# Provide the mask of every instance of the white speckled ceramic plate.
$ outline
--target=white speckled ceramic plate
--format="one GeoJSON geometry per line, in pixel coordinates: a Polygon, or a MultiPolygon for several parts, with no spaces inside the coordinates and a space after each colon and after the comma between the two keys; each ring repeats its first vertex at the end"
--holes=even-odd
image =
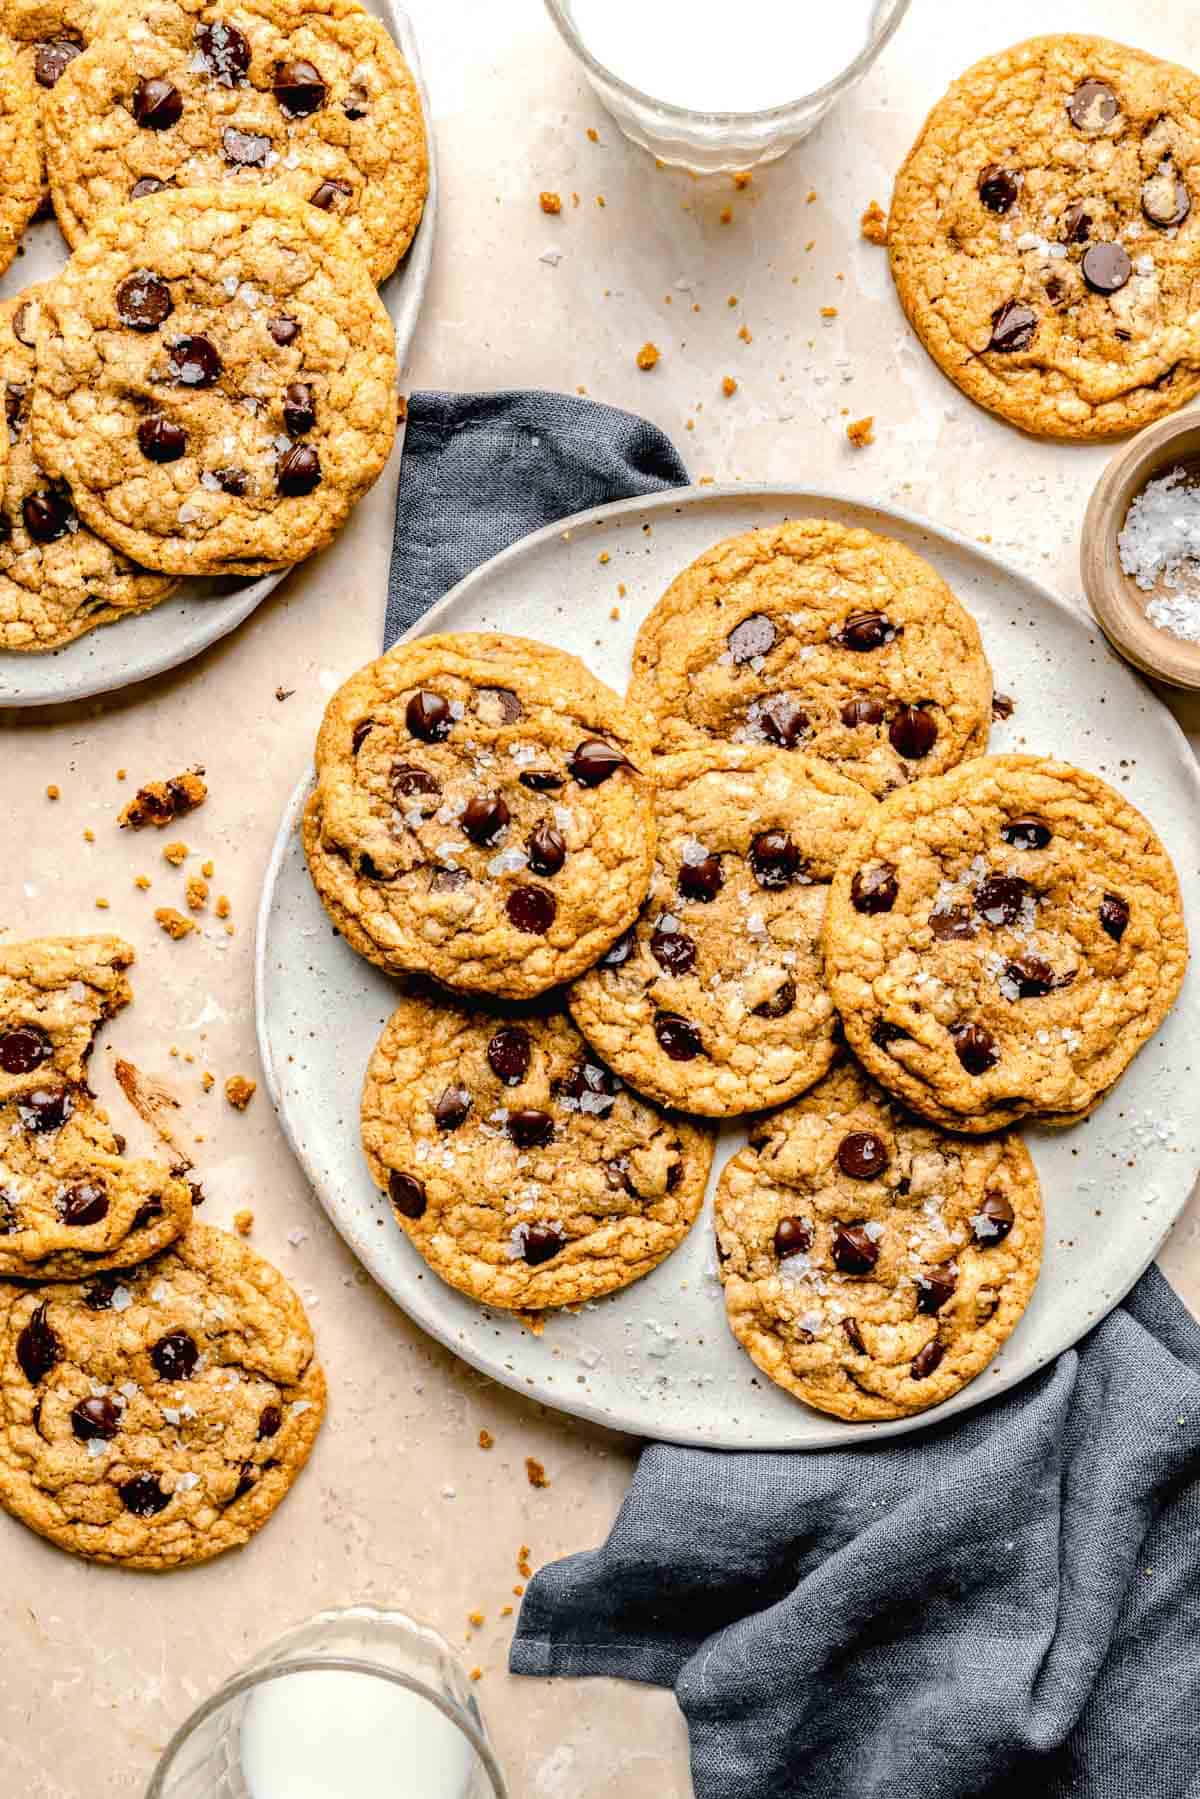
{"type": "MultiPolygon", "coordinates": [[[[193,658],[240,624],[286,577],[286,568],[248,582],[234,578],[185,581],[171,599],[143,614],[93,630],[60,650],[42,654],[0,653],[0,708],[44,705],[88,698],[150,678],[193,658]]],[[[422,220],[407,256],[380,290],[395,326],[398,363],[403,366],[418,318],[431,263],[437,213],[438,189],[432,115],[420,68],[415,37],[408,15],[394,0],[365,0],[365,4],[383,20],[402,50],[420,89],[429,142],[430,186],[422,220]]],[[[65,264],[69,252],[53,218],[34,225],[25,236],[23,251],[0,279],[0,299],[13,298],[32,283],[53,278],[65,264]]],[[[400,457],[395,453],[380,480],[395,482],[400,457]]]]}
{"type": "MultiPolygon", "coordinates": [[[[366,1063],[393,1002],[394,986],[336,937],[309,882],[297,832],[307,777],[287,808],[267,877],[257,928],[257,1017],[263,1065],[283,1126],[329,1216],[375,1278],[428,1332],[497,1380],[559,1408],[638,1434],[709,1446],[817,1448],[906,1431],[984,1401],[1032,1373],[1079,1338],[1124,1294],[1153,1257],[1188,1198],[1200,1160],[1200,1109],[1195,1100],[1200,1049],[1200,984],[1192,974],[1174,1013],[1095,1116],[1069,1132],[1027,1132],[1043,1186],[1047,1223],[1043,1272],[1032,1303],[1013,1336],[984,1374],[951,1401],[917,1419],[878,1425],[849,1425],[809,1410],[760,1377],[726,1329],[707,1216],[676,1255],[640,1284],[571,1315],[551,1315],[537,1338],[507,1315],[477,1306],[426,1271],[368,1177],[359,1142],[359,1095],[366,1063]]],[[[636,629],[673,576],[714,541],[785,517],[821,514],[888,533],[930,559],[977,617],[1000,689],[1016,695],[1016,713],[994,729],[991,748],[1051,754],[1105,776],[1155,821],[1182,876],[1193,936],[1200,925],[1200,772],[1175,721],[1087,620],[1044,588],[978,547],[907,515],[819,493],[740,488],[692,490],[600,509],[526,539],[469,577],[428,614],[418,632],[501,629],[545,640],[581,654],[598,675],[624,690],[636,629]],[[619,581],[628,589],[617,622],[610,619],[619,581]]],[[[723,1132],[716,1166],[742,1143],[740,1129],[723,1132]]]]}

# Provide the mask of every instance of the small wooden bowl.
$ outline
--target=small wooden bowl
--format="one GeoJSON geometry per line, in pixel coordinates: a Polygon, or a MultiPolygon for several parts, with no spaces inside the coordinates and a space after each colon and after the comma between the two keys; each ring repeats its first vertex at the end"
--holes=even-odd
{"type": "Polygon", "coordinates": [[[1156,594],[1142,590],[1121,568],[1117,542],[1132,500],[1147,483],[1184,462],[1200,472],[1200,411],[1191,410],[1151,425],[1115,453],[1092,494],[1085,517],[1080,548],[1082,583],[1095,618],[1114,647],[1141,672],[1175,687],[1200,692],[1200,643],[1190,643],[1149,622],[1145,606],[1156,594]]]}

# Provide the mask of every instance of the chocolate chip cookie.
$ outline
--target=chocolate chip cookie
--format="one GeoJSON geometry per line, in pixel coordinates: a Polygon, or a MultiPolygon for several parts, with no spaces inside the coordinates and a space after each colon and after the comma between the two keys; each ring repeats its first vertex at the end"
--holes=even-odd
{"type": "Polygon", "coordinates": [[[984,751],[990,727],[992,677],[975,623],[932,567],[896,541],[827,520],[809,519],[773,526],[720,542],[679,575],[642,625],[635,647],[628,708],[660,752],[693,747],[716,739],[768,744],[821,758],[877,796],[984,751]]]}
{"type": "Polygon", "coordinates": [[[334,922],[358,952],[389,970],[423,972],[454,988],[526,999],[583,972],[631,925],[645,894],[653,861],[654,827],[645,745],[632,729],[618,698],[571,655],[528,640],[486,633],[417,638],[369,664],[333,695],[316,744],[317,788],[305,814],[304,841],[314,885],[334,922]]]}
{"type": "Polygon", "coordinates": [[[4,383],[7,429],[0,439],[7,456],[0,513],[0,648],[11,651],[47,651],[61,646],[96,627],[150,608],[171,594],[177,584],[169,577],[139,568],[81,523],[66,485],[49,478],[35,460],[29,414],[36,371],[36,333],[42,288],[30,288],[14,301],[0,303],[0,375],[4,383]]]}
{"type": "Polygon", "coordinates": [[[363,1140],[371,1173],[410,1240],[440,1278],[486,1305],[533,1310],[583,1302],[621,1288],[648,1273],[680,1244],[700,1211],[713,1151],[712,1136],[702,1127],[641,1101],[598,1061],[563,1012],[553,1007],[491,1010],[413,993],[404,998],[383,1032],[368,1069],[362,1104],[363,1140]]]}
{"type": "Polygon", "coordinates": [[[80,54],[89,37],[96,9],[91,0],[0,0],[0,27],[12,42],[19,62],[35,96],[41,185],[40,203],[44,208],[50,200],[45,171],[43,142],[44,118],[50,93],[71,61],[80,54]]]}
{"type": "Polygon", "coordinates": [[[0,163],[5,173],[0,189],[0,274],[10,265],[22,235],[41,203],[42,188],[37,106],[33,84],[8,38],[0,30],[0,163]]]}
{"type": "Polygon", "coordinates": [[[1189,953],[1178,883],[1168,855],[1147,820],[1101,780],[1077,769],[1025,755],[981,759],[887,799],[855,843],[833,882],[825,932],[827,978],[850,1044],[870,1072],[917,1111],[960,1132],[984,1132],[1026,1115],[1067,1123],[1097,1103],[1164,1019],[1179,992],[1189,953]]]}
{"type": "Polygon", "coordinates": [[[1037,38],[980,62],[958,80],[932,112],[897,179],[888,232],[892,269],[903,308],[935,361],[973,399],[1036,435],[1083,439],[1129,432],[1182,405],[1200,388],[1200,320],[1194,298],[1200,267],[1200,80],[1193,72],[1101,38],[1068,35],[1037,38]]]}
{"type": "Polygon", "coordinates": [[[145,566],[179,574],[257,573],[300,560],[330,540],[386,462],[397,424],[393,327],[360,261],[334,218],[274,191],[230,186],[165,192],[106,213],[43,298],[37,346],[38,372],[32,411],[35,455],[51,475],[68,483],[80,518],[115,547],[145,566]]]}
{"type": "Polygon", "coordinates": [[[174,1248],[132,1272],[85,1282],[28,1289],[0,1285],[0,1506],[71,1553],[135,1568],[162,1569],[204,1560],[245,1542],[272,1515],[306,1461],[324,1414],[325,1384],[303,1307],[278,1271],[231,1235],[196,1224],[174,1248]]]}
{"type": "Polygon", "coordinates": [[[656,760],[654,767],[657,855],[649,894],[636,923],[569,992],[571,1015],[598,1052],[625,1080],[660,1102],[705,1115],[725,1116],[784,1102],[824,1074],[835,1054],[836,1017],[824,983],[821,936],[829,883],[848,846],[876,808],[861,787],[815,759],[757,745],[716,743],[656,760]]]}
{"type": "Polygon", "coordinates": [[[723,1170],[714,1204],[718,1254],[729,1322],[735,1336],[765,1375],[816,1409],[850,1421],[895,1419],[946,1401],[980,1373],[1012,1332],[1032,1295],[1042,1256],[1042,1212],[1037,1175],[1025,1147],[1014,1133],[986,1139],[954,1139],[914,1119],[849,1063],[836,1069],[803,1099],[757,1124],[749,1144],[723,1170]]]}
{"type": "Polygon", "coordinates": [[[352,0],[235,0],[206,5],[197,0],[114,0],[89,48],[66,67],[46,109],[47,160],[54,205],[68,241],[75,247],[105,211],[150,192],[216,183],[247,190],[270,187],[339,219],[377,282],[387,277],[407,250],[419,223],[428,187],[428,156],[420,102],[410,70],[381,22],[352,0]]]}

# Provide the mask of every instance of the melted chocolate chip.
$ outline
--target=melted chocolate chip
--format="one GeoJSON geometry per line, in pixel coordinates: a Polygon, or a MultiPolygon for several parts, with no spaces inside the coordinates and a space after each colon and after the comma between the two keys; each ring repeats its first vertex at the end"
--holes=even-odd
{"type": "Polygon", "coordinates": [[[698,861],[681,863],[677,879],[678,891],[687,899],[703,903],[709,903],[714,900],[724,884],[724,878],[720,857],[716,855],[708,855],[698,861]]]}
{"type": "Polygon", "coordinates": [[[812,1224],[807,1220],[794,1215],[780,1219],[774,1233],[773,1244],[774,1252],[781,1261],[794,1255],[808,1252],[811,1248],[814,1236],[812,1224]]]}
{"type": "Polygon", "coordinates": [[[318,452],[310,446],[301,444],[291,448],[280,457],[276,471],[276,483],[278,492],[285,497],[301,497],[311,492],[321,482],[322,474],[318,452]]]}
{"type": "Polygon", "coordinates": [[[98,1312],[112,1309],[114,1289],[119,1283],[119,1276],[115,1274],[107,1274],[86,1290],[84,1297],[84,1304],[89,1311],[98,1312]]]}
{"type": "Polygon", "coordinates": [[[250,1492],[257,1484],[259,1476],[252,1463],[246,1461],[240,1468],[238,1480],[229,1503],[233,1503],[250,1492]]]}
{"type": "Polygon", "coordinates": [[[468,883],[470,877],[466,870],[453,868],[435,867],[430,875],[429,892],[452,892],[460,890],[468,883]]]}
{"type": "Polygon", "coordinates": [[[1062,242],[1078,245],[1088,242],[1093,221],[1082,203],[1077,202],[1069,206],[1063,214],[1061,222],[1062,242]]]}
{"type": "Polygon", "coordinates": [[[261,1411],[257,1434],[257,1439],[261,1440],[273,1438],[281,1428],[283,1420],[281,1407],[270,1401],[261,1411]]]}
{"type": "Polygon", "coordinates": [[[988,210],[1000,215],[1007,214],[1016,203],[1020,188],[1019,177],[1013,172],[996,165],[989,165],[982,170],[978,179],[978,191],[981,202],[988,210]]]}
{"type": "Polygon", "coordinates": [[[578,784],[591,788],[606,781],[620,769],[631,767],[626,757],[611,745],[601,739],[590,739],[580,743],[572,754],[568,764],[570,774],[578,784]]]}
{"type": "Polygon", "coordinates": [[[143,332],[156,330],[173,311],[173,304],[167,283],[153,272],[142,269],[125,278],[115,290],[116,309],[121,322],[128,328],[143,332]]]}
{"type": "Polygon", "coordinates": [[[692,1060],[704,1052],[699,1030],[693,1024],[679,1014],[661,1011],[655,1014],[654,1024],[655,1036],[664,1053],[673,1061],[684,1062],[692,1060]]]}
{"type": "Polygon", "coordinates": [[[534,1225],[524,1226],[521,1232],[522,1256],[529,1266],[539,1266],[553,1259],[565,1246],[565,1240],[557,1228],[551,1225],[534,1225]]]}
{"type": "Polygon", "coordinates": [[[39,309],[37,301],[24,301],[18,305],[12,320],[12,328],[15,335],[21,343],[30,348],[36,347],[36,334],[39,309]]]}
{"type": "Polygon", "coordinates": [[[554,1133],[553,1119],[543,1110],[528,1108],[508,1113],[507,1130],[510,1138],[517,1148],[525,1150],[544,1145],[550,1141],[554,1133]]]}
{"type": "Polygon", "coordinates": [[[978,935],[978,927],[968,906],[963,903],[936,907],[929,915],[928,922],[933,937],[941,942],[969,940],[978,935]]]}
{"type": "MultiPolygon", "coordinates": [[[[351,742],[352,754],[357,755],[375,723],[374,719],[365,719],[358,722],[353,729],[351,742]]],[[[397,769],[413,769],[415,773],[420,774],[424,773],[413,765],[397,764],[393,768],[392,780],[394,785],[397,769]]]]}
{"type": "Polygon", "coordinates": [[[44,544],[58,540],[68,533],[76,519],[75,509],[66,490],[49,489],[42,492],[29,495],[22,501],[22,518],[29,537],[35,542],[44,544]]]}
{"type": "Polygon", "coordinates": [[[503,724],[515,723],[524,716],[524,707],[517,694],[508,688],[496,686],[480,687],[477,694],[477,702],[481,713],[486,709],[503,724]]]}
{"type": "Polygon", "coordinates": [[[18,1076],[31,1073],[49,1059],[52,1053],[52,1045],[49,1037],[42,1029],[34,1025],[17,1026],[0,1036],[0,1067],[7,1075],[18,1076]]]}
{"type": "Polygon", "coordinates": [[[464,1123],[472,1107],[472,1096],[462,1085],[455,1083],[445,1088],[433,1108],[436,1127],[440,1131],[446,1133],[456,1130],[464,1123]]]}
{"type": "Polygon", "coordinates": [[[1053,838],[1051,828],[1039,819],[1029,816],[1022,816],[1005,822],[1000,834],[1004,841],[1017,849],[1030,851],[1045,849],[1053,838]]]}
{"type": "Polygon", "coordinates": [[[835,1266],[843,1273],[858,1275],[869,1273],[877,1263],[879,1254],[878,1245],[863,1225],[839,1225],[835,1232],[832,1245],[832,1255],[835,1266]]]}
{"type": "Polygon", "coordinates": [[[912,1361],[910,1372],[912,1380],[923,1380],[934,1372],[943,1359],[944,1349],[939,1339],[935,1337],[925,1344],[912,1361]]]}
{"type": "Polygon", "coordinates": [[[852,1132],[842,1139],[837,1152],[838,1166],[845,1175],[856,1180],[871,1180],[877,1178],[888,1165],[888,1151],[883,1138],[873,1131],[852,1132]]]}
{"type": "Polygon", "coordinates": [[[1078,85],[1067,103],[1067,110],[1073,125],[1085,135],[1095,135],[1103,132],[1117,115],[1119,106],[1116,96],[1108,84],[1095,78],[1088,78],[1078,85]]]}
{"type": "Polygon", "coordinates": [[[290,345],[299,334],[300,326],[295,318],[285,315],[280,315],[268,320],[268,331],[275,343],[282,347],[290,345]]]}
{"type": "Polygon", "coordinates": [[[950,1265],[931,1266],[925,1273],[917,1275],[916,1309],[919,1314],[929,1315],[936,1314],[955,1293],[958,1282],[958,1272],[950,1265]]]}
{"type": "Polygon", "coordinates": [[[518,776],[520,783],[528,789],[536,792],[555,791],[563,786],[565,778],[552,769],[525,769],[518,776]]]}
{"type": "Polygon", "coordinates": [[[143,1474],[134,1477],[119,1487],[119,1494],[125,1509],[136,1516],[144,1518],[152,1517],[163,1511],[170,1502],[171,1494],[163,1490],[157,1477],[152,1474],[143,1474]]]}
{"type": "Polygon", "coordinates": [[[517,1086],[527,1075],[531,1060],[531,1041],[528,1033],[522,1026],[502,1026],[490,1039],[486,1052],[487,1060],[495,1076],[507,1086],[517,1086]]]}
{"type": "Polygon", "coordinates": [[[877,725],[882,722],[885,716],[885,708],[879,700],[867,697],[860,697],[846,702],[841,709],[841,720],[844,726],[851,729],[877,725]]]}
{"type": "Polygon", "coordinates": [[[35,79],[40,86],[47,89],[53,88],[69,65],[81,52],[82,44],[69,39],[59,38],[38,43],[35,51],[34,68],[35,79]]]}
{"type": "Polygon", "coordinates": [[[662,927],[671,915],[667,914],[654,931],[650,939],[650,952],[665,973],[673,977],[680,977],[690,972],[694,966],[697,952],[695,941],[678,927],[678,921],[672,918],[672,929],[668,931],[662,927]]]}
{"type": "Polygon", "coordinates": [[[208,338],[201,336],[186,336],[168,345],[168,367],[174,380],[183,386],[196,389],[208,388],[216,383],[222,373],[223,363],[220,354],[208,338]]]}
{"type": "Polygon", "coordinates": [[[783,981],[772,996],[752,1008],[753,1015],[770,1019],[776,1019],[787,1015],[793,1008],[796,998],[796,984],[789,978],[783,981]]]}
{"type": "Polygon", "coordinates": [[[1085,283],[1092,291],[1102,295],[1110,295],[1125,287],[1132,274],[1132,262],[1124,246],[1115,240],[1091,244],[1082,257],[1081,268],[1085,283]]]}
{"type": "Polygon", "coordinates": [[[1157,228],[1165,230],[1175,228],[1184,223],[1192,210],[1188,188],[1171,167],[1166,166],[1148,178],[1141,189],[1141,207],[1146,220],[1157,228]]]}
{"type": "Polygon", "coordinates": [[[851,884],[851,900],[855,910],[861,914],[874,915],[890,912],[896,903],[899,891],[896,869],[891,864],[880,863],[857,870],[851,884]]]}
{"type": "Polygon", "coordinates": [[[885,615],[878,612],[864,611],[852,614],[847,617],[839,630],[832,633],[834,640],[846,648],[860,652],[873,651],[893,641],[897,635],[897,629],[885,615]]]}
{"type": "Polygon", "coordinates": [[[98,1179],[79,1181],[68,1190],[59,1200],[59,1209],[62,1222],[69,1227],[85,1227],[100,1222],[108,1214],[109,1200],[103,1181],[98,1179]]]}
{"type": "Polygon", "coordinates": [[[1102,928],[1113,941],[1120,942],[1129,923],[1130,911],[1127,901],[1119,895],[1107,893],[1103,896],[1099,909],[1099,920],[1102,928]]]}
{"type": "Polygon", "coordinates": [[[140,450],[147,459],[156,463],[168,463],[178,459],[184,454],[187,446],[187,434],[181,426],[160,413],[154,413],[142,418],[138,426],[137,437],[140,450]]]}
{"type": "Polygon", "coordinates": [[[282,412],[285,429],[293,437],[302,436],[314,428],[316,421],[315,401],[311,385],[301,382],[295,382],[288,385],[284,392],[282,412]]]}
{"type": "Polygon", "coordinates": [[[320,109],[326,101],[327,88],[317,68],[309,61],[297,58],[278,62],[275,68],[273,91],[281,110],[289,117],[307,116],[320,109]]]}
{"type": "Polygon", "coordinates": [[[544,821],[539,823],[526,839],[526,850],[531,873],[550,878],[561,870],[566,856],[566,844],[559,832],[544,821]]]}
{"type": "Polygon", "coordinates": [[[221,490],[233,496],[241,496],[245,494],[249,485],[247,473],[238,467],[220,467],[213,471],[221,490]]]}
{"type": "Polygon", "coordinates": [[[25,410],[28,389],[26,385],[14,382],[7,382],[5,389],[5,418],[9,429],[10,441],[14,442],[18,439],[25,410]]]}
{"type": "Polygon", "coordinates": [[[547,889],[526,885],[518,885],[511,890],[506,899],[506,913],[513,927],[530,935],[545,935],[552,926],[557,910],[557,903],[553,895],[547,889]]]}
{"type": "Polygon", "coordinates": [[[109,1441],[117,1436],[120,1426],[122,1410],[110,1396],[103,1395],[84,1398],[72,1408],[70,1415],[71,1428],[75,1437],[81,1441],[101,1440],[109,1441]]]}
{"type": "Polygon", "coordinates": [[[886,1052],[894,1042],[910,1040],[909,1034],[901,1028],[882,1018],[875,1022],[870,1031],[870,1040],[877,1047],[886,1052]]]}
{"type": "Polygon", "coordinates": [[[909,760],[924,759],[932,749],[938,737],[938,726],[932,712],[917,706],[902,705],[893,717],[889,727],[889,739],[897,753],[909,760]]]}
{"type": "Polygon", "coordinates": [[[418,690],[407,702],[405,713],[406,725],[412,735],[424,741],[433,743],[442,741],[448,737],[453,727],[453,721],[447,701],[436,693],[426,690],[418,690]]]}
{"type": "Polygon", "coordinates": [[[310,203],[322,211],[332,211],[340,198],[349,197],[353,190],[348,182],[332,178],[321,182],[309,197],[310,203]]]}
{"type": "Polygon", "coordinates": [[[809,733],[809,720],[807,714],[786,695],[778,695],[761,705],[758,716],[759,724],[764,734],[769,740],[786,749],[791,749],[809,733]]]}
{"type": "Polygon", "coordinates": [[[475,795],[469,801],[459,819],[461,830],[479,847],[493,847],[503,834],[511,820],[511,813],[504,799],[498,794],[486,795],[475,795]]]}
{"type": "Polygon", "coordinates": [[[852,1317],[847,1317],[842,1320],[843,1331],[853,1350],[857,1353],[862,1354],[866,1353],[866,1347],[858,1321],[852,1317]]]}
{"type": "Polygon", "coordinates": [[[420,1180],[408,1174],[393,1170],[389,1174],[388,1192],[390,1201],[395,1211],[405,1218],[416,1220],[422,1217],[426,1209],[427,1200],[425,1184],[420,1180]]]}
{"type": "Polygon", "coordinates": [[[163,1207],[161,1199],[155,1196],[144,1203],[134,1216],[132,1227],[135,1231],[143,1229],[163,1216],[163,1207]]]}
{"type": "MultiPolygon", "coordinates": [[[[441,784],[429,771],[415,764],[397,761],[391,767],[390,780],[393,797],[398,805],[405,800],[420,796],[435,797],[441,794],[441,784]]],[[[369,721],[365,730],[371,729],[369,721]]],[[[356,750],[360,745],[355,743],[356,750]]]]}
{"type": "Polygon", "coordinates": [[[130,198],[134,200],[152,195],[163,190],[165,183],[156,177],[145,176],[139,178],[134,184],[130,191],[130,198]]]}
{"type": "Polygon", "coordinates": [[[624,966],[632,954],[635,943],[635,936],[632,930],[622,934],[601,957],[599,963],[601,967],[615,969],[624,966]]]}
{"type": "Polygon", "coordinates": [[[752,614],[737,625],[729,634],[727,641],[729,652],[735,664],[742,664],[767,655],[776,641],[776,631],[773,622],[764,614],[752,614]]]}
{"type": "Polygon", "coordinates": [[[161,1378],[173,1382],[190,1380],[199,1358],[199,1349],[193,1337],[185,1330],[176,1330],[166,1334],[150,1347],[149,1353],[152,1364],[161,1378]]]}
{"type": "Polygon", "coordinates": [[[1005,966],[1005,972],[1009,980],[1015,984],[1020,998],[1042,997],[1050,993],[1059,983],[1050,964],[1032,953],[1008,961],[1005,966]]]}
{"type": "Polygon", "coordinates": [[[994,875],[984,879],[975,891],[974,902],[977,913],[993,926],[1011,926],[1021,917],[1025,901],[1031,894],[1029,883],[1018,876],[994,875]]]}
{"type": "Polygon", "coordinates": [[[610,1113],[615,1103],[617,1084],[614,1076],[605,1067],[589,1061],[584,1061],[573,1066],[555,1085],[555,1094],[568,1110],[577,1110],[594,1116],[605,1117],[610,1113]]]}
{"type": "Polygon", "coordinates": [[[752,839],[749,856],[750,867],[759,886],[766,890],[780,890],[791,884],[800,870],[801,863],[799,854],[790,836],[782,830],[771,830],[758,834],[752,839]]]}
{"type": "Polygon", "coordinates": [[[1037,316],[1030,307],[1016,300],[1009,300],[996,309],[992,316],[992,333],[986,349],[1002,353],[1024,352],[1031,344],[1037,331],[1037,316]]]}
{"type": "Polygon", "coordinates": [[[35,1386],[57,1365],[62,1355],[62,1347],[47,1318],[47,1302],[42,1302],[36,1308],[18,1336],[16,1344],[16,1358],[29,1384],[35,1386]]]}
{"type": "Polygon", "coordinates": [[[240,30],[219,20],[198,25],[194,33],[194,40],[207,74],[220,85],[232,88],[244,82],[252,56],[249,42],[240,30]]]}
{"type": "Polygon", "coordinates": [[[222,150],[225,161],[233,166],[260,167],[265,165],[272,148],[270,136],[248,132],[234,126],[227,126],[222,128],[222,150]]]}
{"type": "Polygon", "coordinates": [[[168,129],[177,123],[182,114],[183,106],[182,96],[172,83],[162,78],[144,77],[138,81],[133,97],[132,106],[133,117],[140,128],[158,131],[168,129]]]}
{"type": "Polygon", "coordinates": [[[64,1087],[52,1088],[44,1087],[22,1094],[17,1099],[18,1114],[25,1129],[34,1134],[46,1134],[60,1130],[74,1111],[74,1103],[70,1090],[64,1087]]]}
{"type": "Polygon", "coordinates": [[[959,1062],[967,1073],[973,1076],[981,1076],[995,1066],[999,1059],[999,1053],[991,1034],[984,1026],[971,1022],[953,1026],[950,1033],[959,1062]]]}
{"type": "Polygon", "coordinates": [[[992,716],[994,720],[1001,721],[1006,720],[1012,716],[1015,710],[1015,702],[1011,695],[999,692],[994,692],[992,700],[992,716]]]}
{"type": "Polygon", "coordinates": [[[985,1195],[978,1212],[971,1219],[972,1230],[976,1243],[981,1247],[992,1247],[1008,1237],[1015,1222],[1014,1210],[1007,1197],[1000,1193],[992,1192],[985,1195]]]}

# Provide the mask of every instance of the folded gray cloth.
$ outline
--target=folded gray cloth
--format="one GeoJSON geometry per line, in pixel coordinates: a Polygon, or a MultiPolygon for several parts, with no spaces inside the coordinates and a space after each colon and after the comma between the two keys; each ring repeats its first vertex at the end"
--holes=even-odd
{"type": "MultiPolygon", "coordinates": [[[[1200,1580],[1200,1331],[1155,1269],[1076,1350],[1001,1400],[909,1437],[819,1454],[723,1453],[658,1445],[646,1449],[607,1546],[544,1569],[528,1588],[510,1658],[517,1674],[608,1675],[673,1687],[690,1729],[694,1786],[705,1799],[1200,1799],[1200,1580]]],[[[388,607],[389,643],[471,568],[529,531],[592,505],[687,481],[680,458],[657,429],[627,414],[556,394],[420,395],[410,400],[388,607]]]]}

